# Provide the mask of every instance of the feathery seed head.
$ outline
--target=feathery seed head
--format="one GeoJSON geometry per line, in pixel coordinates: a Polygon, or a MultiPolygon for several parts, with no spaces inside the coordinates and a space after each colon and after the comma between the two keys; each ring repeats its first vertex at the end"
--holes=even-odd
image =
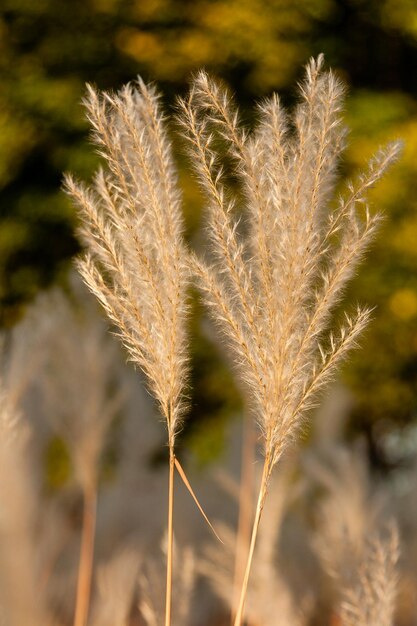
{"type": "Polygon", "coordinates": [[[66,189],[80,208],[84,223],[80,234],[89,252],[78,264],[82,275],[117,327],[132,360],[142,368],[167,420],[170,443],[173,439],[183,410],[182,392],[186,371],[185,338],[185,292],[192,267],[214,318],[230,344],[235,361],[263,433],[270,471],[299,427],[307,410],[313,406],[318,393],[331,378],[369,320],[369,311],[359,308],[335,334],[329,331],[332,314],[375,233],[381,216],[369,213],[366,194],[398,156],[401,146],[397,141],[380,150],[370,162],[367,170],[350,183],[334,209],[328,205],[334,191],[339,158],[345,144],[346,130],[342,121],[344,86],[334,74],[323,71],[323,55],[308,63],[305,78],[299,87],[300,100],[290,118],[275,95],[260,104],[258,126],[250,135],[240,125],[238,112],[228,91],[204,72],[197,73],[187,97],[178,101],[178,120],[187,139],[198,178],[207,200],[209,236],[213,261],[208,264],[186,253],[182,237],[182,219],[175,170],[156,91],[141,80],[115,94],[99,94],[88,85],[85,103],[95,142],[107,162],[107,170],[99,170],[90,189],[67,176],[66,189]],[[229,150],[246,204],[246,233],[240,233],[233,194],[229,192],[216,141],[220,137],[229,150]]]}
{"type": "Polygon", "coordinates": [[[323,54],[307,64],[305,79],[299,87],[300,100],[291,118],[282,108],[278,96],[274,95],[260,104],[258,125],[250,136],[243,130],[231,97],[222,86],[201,71],[194,80],[188,98],[179,101],[179,120],[193,158],[193,164],[208,204],[208,225],[213,261],[208,263],[192,258],[193,269],[213,317],[229,342],[234,359],[263,433],[269,473],[300,426],[307,410],[313,406],[318,393],[333,376],[369,320],[369,310],[360,308],[344,322],[336,335],[329,330],[332,314],[345,288],[375,233],[381,216],[368,213],[366,194],[399,155],[400,143],[394,143],[379,151],[371,161],[367,170],[351,183],[335,209],[330,209],[329,201],[334,191],[339,158],[345,144],[346,130],[342,121],[344,86],[332,72],[323,72],[323,54]],[[219,133],[233,158],[244,195],[248,232],[241,237],[214,141],[219,133]]]}
{"type": "Polygon", "coordinates": [[[142,369],[166,419],[170,444],[172,444],[184,410],[183,389],[186,377],[186,292],[188,284],[187,254],[182,235],[181,201],[171,151],[156,91],[139,78],[136,84],[128,84],[115,94],[98,92],[88,84],[84,102],[93,131],[93,139],[106,163],[106,169],[100,169],[89,188],[67,175],[64,187],[79,209],[82,220],[80,235],[88,253],[77,264],[84,281],[96,296],[115,325],[132,361],[142,369]]]}

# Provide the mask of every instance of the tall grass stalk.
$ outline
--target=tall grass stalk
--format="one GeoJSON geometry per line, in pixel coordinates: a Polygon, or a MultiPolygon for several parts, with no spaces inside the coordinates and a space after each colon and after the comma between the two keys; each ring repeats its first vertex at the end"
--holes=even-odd
{"type": "Polygon", "coordinates": [[[171,624],[175,440],[184,412],[184,388],[187,372],[186,335],[185,328],[187,314],[186,293],[188,278],[187,256],[182,236],[181,204],[171,152],[156,91],[139,80],[136,85],[128,85],[116,94],[99,94],[90,86],[85,103],[89,119],[93,127],[93,139],[107,165],[107,170],[99,169],[90,188],[66,176],[66,190],[79,207],[82,220],[80,235],[87,249],[86,256],[77,263],[87,285],[96,296],[115,325],[132,361],[142,369],[157,400],[168,430],[169,464],[168,540],[165,626],[171,624]]]}
{"type": "Polygon", "coordinates": [[[235,559],[233,583],[233,596],[231,606],[231,623],[233,624],[235,617],[235,607],[237,606],[239,598],[239,592],[244,578],[247,552],[250,544],[252,519],[254,506],[253,499],[255,472],[255,461],[256,443],[254,430],[252,421],[249,415],[245,414],[242,437],[241,465],[239,495],[239,508],[235,555],[235,559]]]}
{"type": "Polygon", "coordinates": [[[275,94],[258,107],[258,125],[251,135],[240,126],[238,113],[227,91],[203,72],[197,74],[187,98],[179,100],[179,121],[189,146],[193,164],[207,203],[211,260],[206,261],[193,257],[191,262],[201,290],[214,320],[228,342],[235,366],[246,389],[251,409],[261,429],[264,451],[264,464],[250,543],[234,626],[241,626],[255,545],[271,473],[290,442],[294,439],[319,393],[331,379],[369,321],[370,309],[358,307],[351,315],[347,313],[336,334],[331,329],[332,315],[348,282],[372,239],[381,217],[369,211],[365,195],[398,156],[400,145],[396,142],[379,151],[369,164],[368,170],[348,185],[346,192],[334,205],[330,203],[334,189],[339,158],[345,144],[346,130],[342,123],[343,85],[332,73],[323,71],[323,56],[308,63],[305,79],[300,86],[300,100],[290,120],[275,94]],[[243,217],[238,214],[236,196],[228,186],[229,176],[225,174],[218,151],[219,141],[226,145],[234,165],[233,177],[240,182],[245,205],[243,217]]]}
{"type": "Polygon", "coordinates": [[[268,482],[268,473],[267,463],[265,462],[256,506],[254,519],[251,534],[249,549],[243,579],[241,586],[238,604],[234,621],[235,625],[242,623],[243,617],[244,606],[246,598],[250,574],[258,532],[262,514],[264,507],[268,482]]]}
{"type": "Polygon", "coordinates": [[[166,595],[165,618],[165,626],[169,626],[171,622],[172,592],[173,559],[173,522],[174,500],[174,486],[175,464],[175,455],[172,447],[170,447],[169,460],[169,483],[168,506],[168,535],[167,558],[166,581],[166,595]]]}

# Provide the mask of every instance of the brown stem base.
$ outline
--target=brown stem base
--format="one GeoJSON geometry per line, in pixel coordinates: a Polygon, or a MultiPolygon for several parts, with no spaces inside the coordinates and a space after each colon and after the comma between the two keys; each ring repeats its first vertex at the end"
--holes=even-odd
{"type": "Polygon", "coordinates": [[[83,500],[83,517],[80,556],[77,585],[76,601],[74,622],[74,626],[86,626],[90,602],[92,573],[93,567],[94,545],[96,523],[97,491],[95,486],[91,486],[84,489],[83,500]]]}

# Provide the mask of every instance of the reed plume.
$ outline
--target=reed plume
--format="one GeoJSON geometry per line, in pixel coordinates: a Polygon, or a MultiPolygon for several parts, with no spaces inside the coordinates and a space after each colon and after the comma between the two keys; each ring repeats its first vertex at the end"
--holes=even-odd
{"type": "Polygon", "coordinates": [[[338,617],[342,626],[392,626],[396,604],[399,579],[398,575],[399,537],[397,525],[392,518],[387,520],[387,495],[373,484],[365,449],[361,445],[354,451],[334,443],[326,449],[325,461],[313,457],[307,458],[306,467],[310,476],[316,481],[323,496],[318,507],[318,517],[313,544],[324,571],[328,576],[338,596],[335,613],[338,617]]]}
{"type": "Polygon", "coordinates": [[[93,131],[93,139],[107,164],[107,170],[99,169],[90,188],[66,176],[66,190],[79,208],[82,220],[80,234],[87,250],[85,257],[78,261],[78,267],[85,282],[101,303],[110,319],[115,325],[132,361],[142,369],[167,426],[170,457],[169,482],[166,625],[170,625],[172,574],[172,551],[173,487],[175,462],[174,443],[184,412],[184,386],[187,372],[186,339],[186,292],[189,272],[186,262],[187,255],[182,236],[181,202],[171,151],[156,91],[139,79],[137,83],[125,86],[116,94],[99,94],[90,85],[84,102],[93,131]]]}
{"type": "MultiPolygon", "coordinates": [[[[122,393],[110,393],[116,374],[117,354],[116,347],[107,334],[107,328],[99,318],[95,309],[90,303],[75,307],[62,292],[55,290],[43,297],[38,303],[39,313],[43,314],[44,342],[48,347],[44,360],[42,393],[44,401],[44,412],[54,428],[67,444],[73,464],[75,477],[82,493],[83,503],[80,556],[75,607],[74,626],[82,626],[86,622],[89,611],[93,570],[100,462],[109,428],[123,404],[122,393]]],[[[81,296],[75,283],[71,295],[81,296]]]]}
{"type": "Polygon", "coordinates": [[[397,528],[393,525],[387,538],[373,537],[370,542],[366,553],[357,571],[357,579],[351,587],[344,590],[344,597],[340,608],[341,626],[392,626],[394,622],[395,607],[396,603],[398,582],[397,564],[399,555],[399,540],[397,528]]]}
{"type": "MultiPolygon", "coordinates": [[[[175,567],[175,576],[173,584],[173,588],[176,600],[172,616],[172,623],[176,626],[185,626],[193,623],[192,611],[197,571],[196,570],[196,559],[193,548],[187,545],[179,546],[174,541],[175,567]]],[[[138,606],[143,622],[146,626],[157,626],[163,622],[163,608],[159,591],[162,572],[159,561],[145,557],[138,580],[139,602],[138,606]]],[[[161,549],[164,553],[167,545],[162,545],[161,549]]]]}
{"type": "Polygon", "coordinates": [[[32,454],[33,429],[26,418],[24,408],[33,389],[33,372],[38,370],[43,355],[34,330],[35,313],[31,309],[26,317],[8,335],[3,331],[0,335],[0,499],[1,503],[0,522],[0,621],[11,626],[28,623],[38,626],[51,624],[51,616],[48,611],[45,591],[40,582],[44,553],[37,531],[42,518],[38,500],[39,494],[32,454]]]}
{"type": "Polygon", "coordinates": [[[139,563],[139,557],[132,545],[126,545],[116,551],[109,560],[99,566],[97,576],[98,597],[92,622],[93,626],[129,626],[131,610],[135,597],[136,580],[139,563]]]}
{"type": "Polygon", "coordinates": [[[187,98],[179,100],[179,121],[188,143],[194,167],[208,204],[208,232],[211,243],[211,262],[192,257],[192,265],[205,301],[228,343],[254,415],[261,429],[264,449],[264,465],[246,569],[234,626],[242,624],[246,593],[255,543],[271,472],[304,421],[306,414],[316,403],[318,394],[331,379],[369,321],[370,309],[358,306],[352,314],[347,313],[337,332],[331,330],[332,314],[348,282],[372,239],[381,217],[369,212],[366,194],[400,153],[400,143],[393,143],[380,150],[370,162],[367,170],[347,185],[346,193],[333,204],[329,203],[335,187],[339,157],[345,145],[346,130],[342,122],[343,86],[333,73],[323,71],[323,56],[307,64],[306,76],[300,87],[300,101],[290,119],[275,94],[258,107],[258,126],[250,135],[240,126],[238,113],[227,91],[203,72],[198,73],[187,98]],[[228,177],[221,165],[218,150],[218,139],[226,144],[235,167],[233,173],[241,185],[245,204],[243,221],[237,214],[235,198],[228,189],[228,177]]]}

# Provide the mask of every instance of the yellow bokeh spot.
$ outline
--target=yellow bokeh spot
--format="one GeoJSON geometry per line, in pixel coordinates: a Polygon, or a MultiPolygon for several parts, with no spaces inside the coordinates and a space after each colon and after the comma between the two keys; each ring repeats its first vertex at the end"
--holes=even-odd
{"type": "Polygon", "coordinates": [[[393,27],[402,30],[404,30],[414,37],[417,37],[417,8],[414,0],[386,0],[382,3],[381,14],[381,20],[384,25],[392,29],[393,27]]]}
{"type": "Polygon", "coordinates": [[[193,61],[193,65],[204,65],[208,63],[212,63],[216,60],[217,53],[219,49],[215,47],[213,40],[201,33],[196,31],[188,33],[177,42],[178,51],[185,59],[190,57],[193,61]]]}
{"type": "Polygon", "coordinates": [[[152,61],[161,54],[161,47],[160,42],[156,36],[152,34],[131,28],[124,28],[119,31],[116,37],[116,45],[121,51],[139,61],[152,61]]]}
{"type": "Polygon", "coordinates": [[[417,293],[411,289],[405,288],[396,291],[391,297],[389,303],[390,308],[394,315],[403,320],[408,320],[417,315],[417,293]]]}
{"type": "Polygon", "coordinates": [[[415,207],[413,202],[409,205],[414,208],[416,212],[416,215],[411,217],[407,216],[397,225],[394,233],[392,233],[391,242],[392,247],[402,255],[406,255],[414,259],[417,255],[417,203],[415,207]]]}
{"type": "Polygon", "coordinates": [[[94,11],[111,15],[115,11],[117,3],[117,0],[90,0],[90,3],[94,11]]]}
{"type": "Polygon", "coordinates": [[[139,21],[154,20],[169,13],[170,7],[171,9],[169,0],[136,0],[136,2],[132,3],[131,8],[132,15],[139,21]]]}

